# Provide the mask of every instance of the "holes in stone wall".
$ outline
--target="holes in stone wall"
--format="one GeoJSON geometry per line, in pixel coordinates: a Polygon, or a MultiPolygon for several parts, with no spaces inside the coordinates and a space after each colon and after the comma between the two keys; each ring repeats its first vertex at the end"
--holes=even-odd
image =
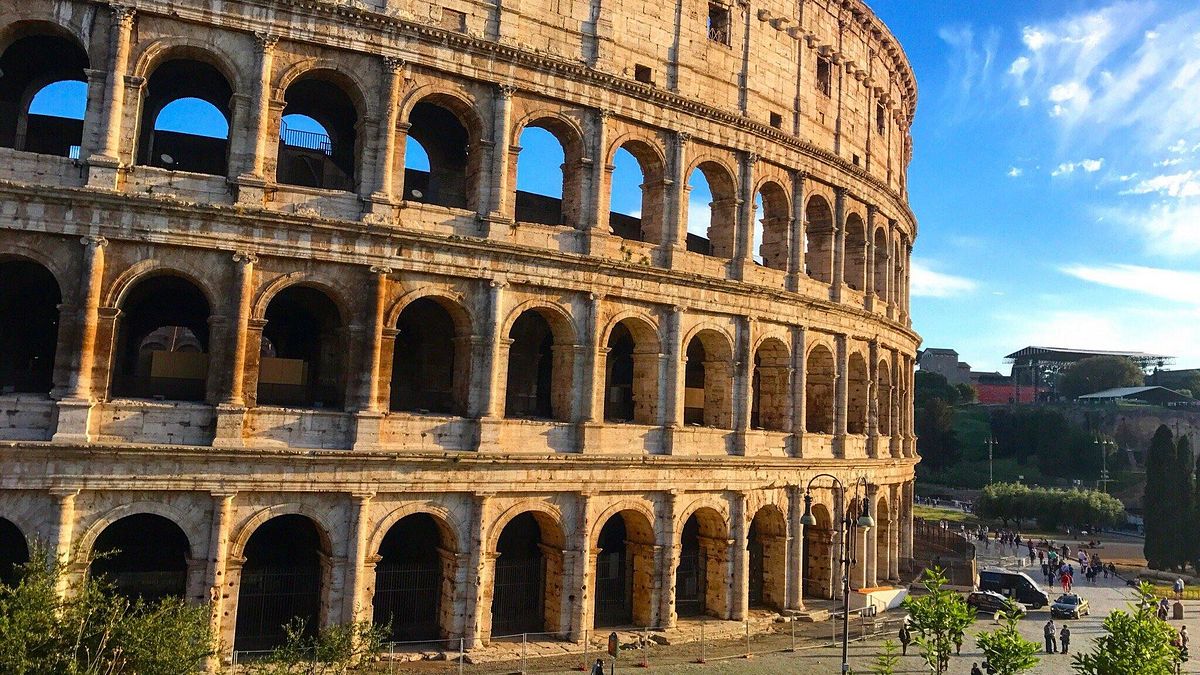
{"type": "Polygon", "coordinates": [[[144,89],[141,117],[141,131],[137,148],[138,163],[167,169],[217,175],[227,175],[232,89],[227,79],[214,67],[206,62],[181,58],[166,61],[153,70],[144,89]]]}
{"type": "Polygon", "coordinates": [[[456,547],[448,535],[446,526],[429,514],[414,514],[402,518],[389,529],[380,546],[379,561],[376,565],[373,604],[375,625],[387,625],[390,630],[389,638],[396,641],[435,640],[447,633],[443,607],[453,608],[454,594],[446,580],[454,580],[455,565],[453,555],[442,555],[454,551],[456,547]]]}
{"type": "Polygon", "coordinates": [[[25,35],[16,39],[0,55],[0,132],[0,146],[33,152],[77,158],[82,140],[84,110],[86,106],[87,90],[85,70],[90,67],[87,54],[74,39],[61,35],[57,26],[35,23],[24,27],[25,35]]]}
{"type": "Polygon", "coordinates": [[[266,324],[263,330],[263,351],[261,355],[257,398],[258,404],[339,409],[342,405],[344,390],[344,365],[346,341],[339,310],[334,302],[321,290],[305,286],[291,286],[278,293],[271,301],[266,310],[266,324]]]}
{"type": "Polygon", "coordinates": [[[289,86],[284,94],[286,103],[281,121],[276,174],[279,183],[324,189],[354,191],[359,143],[357,138],[358,112],[350,97],[336,81],[340,76],[324,71],[318,71],[306,75],[289,86]]]}
{"type": "Polygon", "coordinates": [[[825,345],[816,345],[809,351],[806,366],[806,385],[805,408],[806,431],[811,433],[830,434],[834,433],[834,394],[836,367],[832,352],[825,345]]]}
{"type": "Polygon", "coordinates": [[[832,210],[826,200],[819,196],[813,196],[808,202],[805,213],[806,217],[805,237],[806,249],[805,255],[806,273],[814,280],[828,284],[833,283],[834,226],[832,210]]]}
{"type": "Polygon", "coordinates": [[[846,235],[843,282],[852,289],[861,292],[866,290],[867,256],[867,243],[865,227],[860,215],[851,213],[846,219],[846,235]]]}
{"type": "Polygon", "coordinates": [[[244,549],[245,562],[241,571],[237,603],[234,650],[271,650],[286,641],[286,626],[293,621],[302,621],[304,635],[314,635],[321,625],[321,595],[328,586],[330,555],[326,541],[313,521],[302,515],[288,514],[275,517],[260,525],[249,538],[244,549]]]}
{"type": "Polygon", "coordinates": [[[118,323],[111,392],[114,397],[150,398],[189,401],[205,401],[209,365],[209,319],[211,311],[207,298],[191,281],[179,276],[164,274],[141,280],[122,298],[118,323]]]}
{"type": "Polygon", "coordinates": [[[733,258],[736,242],[737,198],[734,176],[717,162],[707,161],[699,164],[692,172],[688,180],[687,247],[689,251],[726,259],[733,258]]]}
{"type": "Polygon", "coordinates": [[[398,319],[392,362],[390,408],[394,410],[430,413],[464,414],[466,409],[466,381],[469,376],[470,352],[462,342],[459,329],[454,318],[441,301],[430,298],[420,298],[408,305],[398,319]]]}
{"type": "Polygon", "coordinates": [[[0,262],[0,327],[0,394],[15,393],[35,393],[48,394],[52,388],[59,323],[59,305],[62,299],[56,279],[44,266],[28,260],[17,259],[0,262]]]}
{"type": "MultiPolygon", "coordinates": [[[[456,110],[452,109],[453,102],[434,97],[417,103],[410,112],[408,137],[421,146],[428,166],[422,171],[419,155],[406,151],[404,195],[406,199],[456,208],[470,208],[474,198],[471,191],[479,172],[477,153],[472,151],[472,136],[456,110]]],[[[413,145],[410,141],[407,149],[412,150],[413,145]]]]}
{"type": "Polygon", "coordinates": [[[713,330],[702,330],[691,339],[686,347],[684,414],[684,423],[724,429],[732,428],[732,383],[731,372],[732,356],[731,347],[725,337],[713,330]]]}
{"type": "Polygon", "coordinates": [[[188,565],[190,546],[187,536],[177,524],[164,517],[153,514],[137,514],[124,517],[107,526],[96,539],[92,552],[95,557],[90,567],[90,574],[112,584],[116,592],[130,599],[140,599],[150,602],[169,597],[184,598],[186,594],[188,565]]]}

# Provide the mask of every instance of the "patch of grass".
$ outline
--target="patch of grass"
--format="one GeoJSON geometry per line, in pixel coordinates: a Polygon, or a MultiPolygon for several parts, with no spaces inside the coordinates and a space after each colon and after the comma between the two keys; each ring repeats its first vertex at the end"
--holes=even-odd
{"type": "Polygon", "coordinates": [[[938,521],[944,520],[948,522],[961,523],[972,525],[982,522],[977,517],[972,514],[957,510],[926,505],[918,504],[913,504],[913,513],[915,517],[923,518],[927,520],[938,521]]]}

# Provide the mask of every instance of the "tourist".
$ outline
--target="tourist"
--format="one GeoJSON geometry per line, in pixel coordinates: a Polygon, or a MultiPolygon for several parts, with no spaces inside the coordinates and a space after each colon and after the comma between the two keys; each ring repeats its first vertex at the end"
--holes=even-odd
{"type": "Polygon", "coordinates": [[[907,650],[911,641],[911,635],[908,628],[907,622],[905,622],[900,629],[898,637],[902,647],[902,654],[907,655],[907,650]]]}
{"type": "Polygon", "coordinates": [[[1045,652],[1051,654],[1056,653],[1056,627],[1052,619],[1049,619],[1044,626],[1045,652]]]}
{"type": "Polygon", "coordinates": [[[591,675],[604,675],[604,667],[603,662],[601,658],[597,658],[591,670],[591,675]]]}
{"type": "Polygon", "coordinates": [[[1069,646],[1071,635],[1071,633],[1068,625],[1064,623],[1059,634],[1060,640],[1061,653],[1066,655],[1069,651],[1069,646]]]}
{"type": "Polygon", "coordinates": [[[972,664],[972,669],[971,667],[970,675],[983,675],[983,673],[979,666],[977,662],[972,664]]]}
{"type": "Polygon", "coordinates": [[[1177,578],[1174,583],[1174,592],[1177,599],[1182,599],[1185,586],[1184,582],[1181,578],[1177,578]]]}

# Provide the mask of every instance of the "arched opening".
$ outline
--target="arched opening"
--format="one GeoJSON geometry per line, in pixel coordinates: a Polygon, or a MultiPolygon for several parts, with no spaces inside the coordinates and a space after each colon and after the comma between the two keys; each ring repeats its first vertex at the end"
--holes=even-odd
{"type": "Polygon", "coordinates": [[[89,570],[90,576],[110,582],[116,592],[131,599],[140,598],[149,602],[168,597],[184,598],[187,590],[187,575],[190,546],[187,536],[177,524],[166,518],[155,514],[142,513],[124,517],[107,526],[96,539],[92,551],[94,557],[89,570]]]}
{"type": "Polygon", "coordinates": [[[613,328],[608,337],[605,364],[604,413],[606,421],[633,422],[640,424],[655,424],[657,419],[658,375],[659,345],[654,328],[642,321],[634,319],[624,319],[613,328]]]}
{"type": "Polygon", "coordinates": [[[877,367],[877,382],[876,387],[878,430],[879,434],[886,437],[892,435],[892,417],[891,413],[893,392],[892,392],[890,368],[885,361],[880,361],[877,367]]]}
{"type": "Polygon", "coordinates": [[[570,417],[571,381],[573,354],[565,326],[553,327],[545,312],[534,309],[523,312],[511,326],[509,337],[505,416],[512,418],[535,418],[568,421],[570,417]]]}
{"type": "Polygon", "coordinates": [[[445,526],[431,515],[422,513],[406,516],[394,524],[385,535],[378,552],[380,559],[375,567],[374,624],[390,626],[389,638],[396,641],[435,640],[444,635],[445,615],[453,616],[453,583],[455,568],[454,557],[455,545],[445,526]]]}
{"type": "Polygon", "coordinates": [[[636,625],[643,626],[650,624],[654,579],[654,536],[651,524],[643,514],[633,510],[626,510],[610,517],[602,527],[597,542],[594,602],[594,626],[601,627],[636,625]]]}
{"type": "Polygon", "coordinates": [[[462,415],[466,409],[467,385],[470,363],[470,350],[460,343],[462,336],[454,318],[440,299],[420,298],[405,307],[398,320],[392,362],[391,397],[390,410],[462,415]]]}
{"type": "Polygon", "coordinates": [[[305,635],[314,635],[320,627],[320,607],[329,552],[315,523],[303,515],[287,514],[272,518],[259,526],[246,543],[238,593],[234,649],[251,651],[272,649],[284,643],[288,624],[297,621],[303,622],[305,635]]]}
{"type": "Polygon", "coordinates": [[[686,350],[684,412],[684,423],[726,429],[732,428],[732,353],[730,344],[725,337],[713,330],[702,330],[689,341],[686,350]]]}
{"type": "Polygon", "coordinates": [[[664,189],[662,182],[662,161],[652,147],[641,141],[630,141],[621,146],[614,154],[612,172],[610,178],[610,207],[609,222],[610,232],[625,239],[657,243],[662,241],[664,189]]]}
{"type": "Polygon", "coordinates": [[[775,182],[765,182],[756,196],[755,230],[753,244],[755,255],[755,261],[769,268],[784,271],[788,270],[790,213],[787,193],[782,186],[775,182]]]}
{"type": "Polygon", "coordinates": [[[320,290],[305,286],[291,286],[278,293],[271,301],[266,310],[257,398],[258,404],[323,408],[341,408],[344,394],[343,363],[345,356],[343,329],[339,310],[332,300],[320,290]]]}
{"type": "Polygon", "coordinates": [[[787,530],[786,519],[778,507],[770,505],[760,508],[755,514],[748,530],[748,595],[749,605],[754,608],[782,609],[786,602],[787,530]]]}
{"type": "Polygon", "coordinates": [[[525,633],[552,632],[559,629],[559,611],[561,602],[563,565],[562,552],[563,541],[561,529],[549,516],[541,513],[525,512],[515,517],[506,524],[497,540],[492,610],[491,637],[495,637],[525,633]]]}
{"type": "Polygon", "coordinates": [[[58,339],[60,291],[56,278],[43,265],[27,260],[17,259],[0,262],[0,394],[19,393],[49,393],[53,386],[55,352],[58,339]]]}
{"type": "Polygon", "coordinates": [[[848,379],[847,434],[865,434],[868,416],[869,382],[869,374],[866,362],[862,355],[858,353],[850,354],[848,365],[848,379]]]}
{"type": "Polygon", "coordinates": [[[227,79],[213,66],[203,62],[187,59],[173,59],[160,64],[149,77],[144,89],[137,157],[138,164],[175,170],[218,175],[227,175],[229,145],[228,141],[233,91],[227,79]]]}
{"type": "Polygon", "coordinates": [[[886,303],[890,301],[888,289],[888,253],[889,249],[885,229],[879,228],[875,232],[873,250],[874,254],[873,265],[874,292],[880,302],[886,303]]]}
{"type": "Polygon", "coordinates": [[[811,433],[830,434],[834,433],[834,392],[836,369],[832,352],[825,345],[816,345],[809,352],[806,362],[805,390],[806,430],[811,433]]]}
{"type": "Polygon", "coordinates": [[[846,220],[846,234],[844,272],[843,279],[845,284],[855,291],[866,291],[867,251],[867,243],[865,227],[861,218],[856,214],[850,214],[846,220]]]}
{"type": "Polygon", "coordinates": [[[692,172],[688,180],[687,247],[689,251],[726,259],[732,258],[735,252],[737,211],[736,187],[733,176],[717,162],[707,161],[699,164],[692,172]]]}
{"type": "Polygon", "coordinates": [[[86,70],[90,67],[88,55],[75,39],[60,35],[57,27],[35,23],[25,26],[21,36],[9,44],[0,57],[0,146],[32,152],[78,158],[82,136],[84,111],[87,97],[86,70]]]}
{"type": "Polygon", "coordinates": [[[149,398],[188,401],[204,401],[209,363],[209,322],[210,308],[207,298],[192,282],[180,276],[161,274],[141,280],[121,299],[111,391],[113,397],[149,398]]]}
{"type": "Polygon", "coordinates": [[[470,192],[478,173],[478,153],[472,149],[472,136],[462,119],[449,108],[429,99],[416,103],[409,116],[408,137],[418,143],[423,153],[412,153],[413,143],[406,146],[404,199],[456,208],[470,208],[474,198],[470,192]]]}
{"type": "Polygon", "coordinates": [[[875,582],[884,582],[891,579],[892,559],[894,553],[890,547],[892,523],[887,498],[880,496],[874,516],[876,521],[875,535],[876,539],[875,544],[875,582]]]}
{"type": "Polygon", "coordinates": [[[578,193],[577,176],[578,168],[567,163],[565,145],[555,133],[546,127],[553,123],[547,120],[537,122],[525,127],[519,138],[519,157],[516,161],[515,193],[515,219],[520,222],[537,223],[551,225],[574,223],[576,214],[567,214],[565,195],[572,190],[578,193]]]}
{"type": "Polygon", "coordinates": [[[834,232],[833,213],[827,201],[819,196],[813,196],[808,202],[805,212],[806,223],[805,232],[805,242],[806,246],[805,259],[806,271],[809,277],[822,283],[831,284],[833,280],[834,232]]]}
{"type": "Polygon", "coordinates": [[[358,113],[355,105],[344,89],[331,81],[337,75],[321,72],[306,75],[288,86],[284,96],[286,102],[281,122],[276,177],[279,183],[334,190],[354,191],[356,186],[357,142],[358,113]]]}
{"type": "Polygon", "coordinates": [[[804,553],[802,561],[803,593],[804,597],[830,599],[834,597],[833,588],[833,547],[834,531],[829,509],[824,504],[814,503],[811,511],[818,524],[804,527],[804,553]]]}
{"type": "Polygon", "coordinates": [[[21,567],[30,561],[28,543],[24,535],[16,525],[7,519],[0,518],[0,585],[15,585],[19,579],[21,567]]]}
{"type": "Polygon", "coordinates": [[[676,572],[676,614],[681,617],[710,615],[725,619],[727,611],[726,586],[726,570],[729,560],[729,550],[727,529],[720,514],[712,508],[703,507],[691,515],[686,522],[681,533],[679,560],[676,572]]]}
{"type": "Polygon", "coordinates": [[[751,424],[753,428],[774,431],[787,431],[790,425],[790,384],[791,374],[790,355],[786,346],[782,341],[772,338],[764,341],[755,352],[752,382],[752,395],[751,424]]]}

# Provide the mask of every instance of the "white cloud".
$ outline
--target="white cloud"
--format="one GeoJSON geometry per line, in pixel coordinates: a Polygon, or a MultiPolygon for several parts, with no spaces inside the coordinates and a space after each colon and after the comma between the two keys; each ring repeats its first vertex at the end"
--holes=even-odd
{"type": "Polygon", "coordinates": [[[1008,170],[1006,175],[1013,178],[1020,177],[1023,173],[1023,169],[1013,166],[1008,170]]]}
{"type": "Polygon", "coordinates": [[[1192,272],[1125,264],[1090,265],[1074,264],[1061,267],[1059,271],[1073,277],[1112,288],[1126,290],[1153,297],[1200,307],[1200,295],[1195,292],[1196,287],[1200,287],[1200,272],[1192,272]]]}
{"type": "Polygon", "coordinates": [[[968,294],[978,289],[978,283],[974,280],[959,276],[934,271],[929,263],[922,260],[914,259],[912,263],[910,280],[911,288],[911,295],[922,297],[947,298],[968,294]]]}
{"type": "Polygon", "coordinates": [[[1024,27],[1022,38],[1025,45],[1030,49],[1035,52],[1041,49],[1048,43],[1053,41],[1054,37],[1035,27],[1024,27]]]}
{"type": "Polygon", "coordinates": [[[1183,158],[1175,157],[1158,161],[1154,163],[1154,167],[1167,167],[1177,165],[1183,162],[1183,158]]]}
{"type": "Polygon", "coordinates": [[[1177,357],[1177,367],[1194,367],[1200,364],[1200,311],[1174,306],[1166,309],[1140,303],[1128,305],[1116,304],[1105,306],[1102,312],[1091,309],[1035,309],[997,314],[993,319],[991,329],[1006,336],[1005,342],[1013,348],[1029,344],[1098,349],[1142,351],[1177,357]],[[1155,330],[1147,331],[1145,326],[1154,326],[1155,330]]]}
{"type": "Polygon", "coordinates": [[[938,36],[949,48],[949,76],[945,79],[946,85],[944,95],[953,102],[953,117],[962,118],[981,110],[986,110],[988,106],[981,106],[980,102],[995,95],[998,90],[991,85],[1000,38],[999,29],[992,28],[978,35],[971,24],[956,24],[939,27],[938,36]]]}
{"type": "Polygon", "coordinates": [[[1031,62],[1028,57],[1022,56],[1014,60],[1011,64],[1008,73],[1016,77],[1020,78],[1024,76],[1031,66],[1031,62]]]}
{"type": "Polygon", "coordinates": [[[1059,164],[1056,168],[1051,171],[1051,176],[1057,176],[1074,173],[1077,169],[1087,173],[1093,173],[1101,169],[1104,162],[1104,158],[1099,158],[1095,159],[1085,159],[1078,162],[1068,162],[1059,164]]]}
{"type": "Polygon", "coordinates": [[[1018,106],[1023,107],[1029,107],[1031,103],[1029,96],[1022,96],[1018,101],[1018,106]]]}
{"type": "Polygon", "coordinates": [[[1194,171],[1187,171],[1182,173],[1161,175],[1141,181],[1121,194],[1149,194],[1153,193],[1174,198],[1193,197],[1200,196],[1200,172],[1194,171]]]}

